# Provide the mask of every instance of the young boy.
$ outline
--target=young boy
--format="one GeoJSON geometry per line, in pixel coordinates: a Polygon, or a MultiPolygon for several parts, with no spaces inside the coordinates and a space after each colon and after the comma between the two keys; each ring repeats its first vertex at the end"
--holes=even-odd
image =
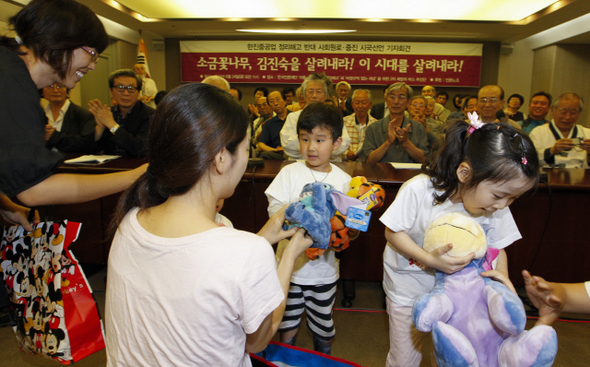
{"type": "MultiPolygon", "coordinates": [[[[301,191],[306,184],[316,181],[331,184],[336,190],[347,192],[352,177],[330,162],[331,154],[340,146],[342,139],[343,119],[338,107],[318,102],[305,107],[297,122],[297,131],[302,155],[304,159],[283,167],[265,192],[269,201],[268,211],[270,216],[287,204],[298,201],[301,191]]],[[[327,354],[331,353],[331,344],[335,334],[332,312],[336,290],[336,282],[339,276],[338,263],[333,249],[329,249],[319,259],[312,261],[304,254],[296,261],[291,281],[285,314],[280,326],[281,341],[294,346],[304,307],[307,312],[307,324],[313,336],[315,350],[327,354]]],[[[278,246],[277,259],[280,259],[282,251],[287,242],[281,241],[278,246]]]]}

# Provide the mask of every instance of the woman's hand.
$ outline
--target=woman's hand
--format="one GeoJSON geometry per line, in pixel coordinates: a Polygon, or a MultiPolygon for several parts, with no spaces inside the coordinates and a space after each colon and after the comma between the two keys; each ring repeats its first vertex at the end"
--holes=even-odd
{"type": "Polygon", "coordinates": [[[258,233],[258,235],[265,238],[270,244],[274,244],[285,238],[292,236],[297,232],[298,228],[293,228],[289,230],[283,230],[282,227],[285,220],[284,213],[288,205],[285,205],[272,216],[258,233]]]}
{"type": "Polygon", "coordinates": [[[565,290],[560,285],[556,284],[555,286],[551,283],[546,281],[542,278],[537,276],[532,276],[528,271],[523,270],[522,274],[524,279],[527,295],[535,307],[537,307],[539,311],[539,319],[536,324],[539,325],[551,325],[559,316],[565,304],[567,297],[565,290]]]}
{"type": "Polygon", "coordinates": [[[309,235],[307,235],[307,231],[302,228],[298,228],[295,234],[291,238],[288,245],[286,247],[283,252],[283,257],[287,256],[294,262],[297,258],[305,252],[313,243],[313,241],[309,235]]]}
{"type": "MultiPolygon", "coordinates": [[[[22,225],[25,230],[30,232],[33,229],[31,224],[28,219],[31,213],[29,211],[33,210],[23,206],[18,205],[13,202],[4,194],[0,194],[0,216],[2,220],[9,224],[14,225],[22,225]]],[[[32,223],[36,223],[40,222],[39,213],[35,210],[33,214],[32,223]]]]}

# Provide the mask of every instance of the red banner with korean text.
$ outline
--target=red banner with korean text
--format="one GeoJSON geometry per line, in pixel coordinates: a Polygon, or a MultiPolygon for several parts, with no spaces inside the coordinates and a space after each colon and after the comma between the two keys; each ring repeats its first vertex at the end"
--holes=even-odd
{"type": "Polygon", "coordinates": [[[442,43],[355,42],[286,41],[180,41],[182,82],[198,82],[210,75],[220,75],[232,83],[261,83],[298,84],[312,72],[324,72],[335,82],[344,81],[358,85],[383,85],[398,82],[404,82],[411,85],[423,85],[465,87],[479,87],[480,80],[482,44],[442,43]]]}

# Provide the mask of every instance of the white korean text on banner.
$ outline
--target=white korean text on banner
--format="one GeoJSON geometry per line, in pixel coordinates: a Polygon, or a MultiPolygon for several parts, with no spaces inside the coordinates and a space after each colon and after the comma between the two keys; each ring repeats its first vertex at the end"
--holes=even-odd
{"type": "Polygon", "coordinates": [[[465,87],[479,87],[481,66],[482,44],[455,43],[349,42],[296,41],[180,41],[182,82],[199,82],[209,75],[220,75],[232,83],[301,83],[303,79],[313,72],[325,72],[334,82],[345,81],[353,84],[372,85],[383,85],[398,82],[404,82],[411,85],[423,85],[465,87]]]}

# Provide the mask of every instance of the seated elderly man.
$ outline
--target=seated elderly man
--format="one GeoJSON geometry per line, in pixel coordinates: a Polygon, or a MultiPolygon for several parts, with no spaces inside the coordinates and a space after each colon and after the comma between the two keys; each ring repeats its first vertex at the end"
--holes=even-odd
{"type": "Polygon", "coordinates": [[[91,113],[76,105],[68,99],[69,90],[62,84],[56,83],[42,89],[43,97],[50,103],[45,107],[45,112],[47,119],[47,123],[45,127],[45,139],[47,147],[64,153],[80,153],[87,154],[92,153],[94,146],[95,121],[91,113]]]}
{"type": "Polygon", "coordinates": [[[425,128],[427,132],[428,140],[428,146],[430,152],[434,143],[434,142],[443,137],[443,123],[432,118],[432,111],[434,108],[436,103],[434,98],[428,96],[423,98],[425,99],[424,114],[424,121],[420,121],[425,128]]]}
{"type": "Polygon", "coordinates": [[[253,123],[252,143],[255,147],[258,143],[258,139],[266,122],[272,118],[275,114],[271,108],[267,100],[267,97],[259,97],[256,102],[256,106],[259,116],[253,123]]]}
{"type": "Polygon", "coordinates": [[[367,89],[357,89],[353,92],[352,101],[352,107],[355,113],[344,117],[344,125],[347,130],[351,140],[349,148],[344,155],[344,159],[351,161],[357,161],[357,153],[362,146],[364,141],[366,128],[371,124],[377,120],[368,114],[372,106],[371,97],[371,92],[367,89]]]}
{"type": "Polygon", "coordinates": [[[345,81],[340,81],[336,86],[336,91],[339,109],[342,111],[343,116],[347,116],[353,114],[353,108],[351,103],[351,99],[349,98],[351,87],[349,83],[345,81]]]}
{"type": "MultiPolygon", "coordinates": [[[[331,85],[331,81],[326,75],[322,74],[313,73],[305,79],[301,86],[301,93],[305,98],[305,106],[315,102],[324,102],[329,96],[329,92],[331,85]]],[[[300,110],[288,115],[283,127],[280,132],[281,144],[288,157],[293,160],[302,159],[299,143],[297,128],[297,122],[302,110],[300,110]]],[[[343,125],[342,138],[342,142],[339,147],[332,153],[331,160],[336,162],[341,161],[341,156],[346,150],[350,144],[350,138],[346,129],[343,125]]]]}
{"type": "Polygon", "coordinates": [[[589,168],[588,161],[588,151],[590,151],[590,129],[584,127],[576,124],[583,107],[583,99],[575,93],[571,92],[567,92],[560,95],[554,103],[551,108],[553,119],[550,123],[539,126],[532,130],[530,137],[534,144],[538,154],[539,160],[541,165],[545,164],[556,167],[573,168],[589,168]]]}
{"type": "Polygon", "coordinates": [[[135,64],[133,67],[134,72],[142,79],[142,89],[139,98],[139,100],[146,104],[150,107],[156,109],[155,97],[158,91],[156,84],[154,80],[147,76],[144,65],[142,64],[135,64]]]}
{"type": "Polygon", "coordinates": [[[228,81],[224,78],[220,76],[216,75],[212,75],[205,78],[200,82],[202,83],[212,85],[217,87],[228,92],[230,92],[230,85],[228,81]]]}
{"type": "Polygon", "coordinates": [[[285,101],[282,93],[278,91],[273,91],[268,95],[269,104],[275,115],[263,125],[261,134],[258,139],[257,149],[260,153],[259,156],[264,159],[275,160],[281,160],[285,159],[283,149],[280,142],[280,132],[290,111],[286,109],[285,101]]]}
{"type": "MultiPolygon", "coordinates": [[[[439,104],[439,103],[435,101],[435,105],[433,107],[430,117],[442,123],[446,122],[446,121],[451,113],[448,109],[445,108],[443,104],[439,104]]],[[[422,96],[426,97],[430,97],[434,98],[435,95],[437,95],[435,87],[429,85],[425,85],[422,90],[422,96]]]]}
{"type": "Polygon", "coordinates": [[[504,115],[502,111],[505,103],[504,95],[504,91],[499,85],[488,85],[481,88],[478,93],[478,105],[477,112],[482,121],[487,123],[504,122],[519,130],[522,130],[521,126],[516,122],[505,117],[498,118],[498,115],[504,115]]]}
{"type": "Polygon", "coordinates": [[[94,116],[97,124],[95,130],[96,152],[102,152],[108,155],[131,156],[145,156],[145,150],[150,118],[155,110],[139,101],[139,96],[143,81],[130,69],[121,69],[110,74],[108,82],[111,96],[116,105],[110,108],[97,99],[89,101],[89,110],[94,116]]]}
{"type": "Polygon", "coordinates": [[[424,163],[428,152],[428,143],[426,130],[421,123],[412,120],[404,115],[409,101],[412,96],[412,88],[403,82],[397,82],[388,88],[386,101],[389,112],[389,116],[375,122],[367,128],[363,145],[358,155],[360,161],[371,163],[377,162],[384,163],[391,162],[424,163]]]}

